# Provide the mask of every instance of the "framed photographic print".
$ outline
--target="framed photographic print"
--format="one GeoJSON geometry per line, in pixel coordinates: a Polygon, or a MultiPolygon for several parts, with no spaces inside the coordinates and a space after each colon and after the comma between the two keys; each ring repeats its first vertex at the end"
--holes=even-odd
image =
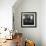
{"type": "Polygon", "coordinates": [[[21,27],[36,27],[37,25],[37,16],[36,18],[37,14],[36,12],[21,12],[21,27]]]}

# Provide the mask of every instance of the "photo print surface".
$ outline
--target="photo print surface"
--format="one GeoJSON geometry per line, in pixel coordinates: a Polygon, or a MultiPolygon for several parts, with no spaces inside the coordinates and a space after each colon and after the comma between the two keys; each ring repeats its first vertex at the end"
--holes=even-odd
{"type": "Polygon", "coordinates": [[[30,15],[32,16],[29,15],[27,15],[25,16],[24,14],[23,19],[23,25],[34,25],[34,16],[30,15]]]}

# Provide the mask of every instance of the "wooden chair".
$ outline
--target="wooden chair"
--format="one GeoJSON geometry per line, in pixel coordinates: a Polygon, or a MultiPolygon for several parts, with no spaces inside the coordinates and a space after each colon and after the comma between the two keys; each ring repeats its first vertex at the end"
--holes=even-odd
{"type": "Polygon", "coordinates": [[[35,46],[35,43],[31,40],[26,40],[25,42],[25,46],[35,46]]]}
{"type": "Polygon", "coordinates": [[[14,40],[15,38],[16,46],[21,46],[22,42],[22,33],[15,33],[14,40]]]}

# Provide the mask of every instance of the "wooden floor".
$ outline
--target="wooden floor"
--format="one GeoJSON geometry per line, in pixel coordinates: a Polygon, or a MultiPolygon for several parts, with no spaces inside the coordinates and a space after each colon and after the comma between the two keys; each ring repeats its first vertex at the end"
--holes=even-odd
{"type": "Polygon", "coordinates": [[[0,46],[16,46],[15,41],[15,39],[11,40],[6,40],[6,42],[5,42],[1,45],[0,46]]]}

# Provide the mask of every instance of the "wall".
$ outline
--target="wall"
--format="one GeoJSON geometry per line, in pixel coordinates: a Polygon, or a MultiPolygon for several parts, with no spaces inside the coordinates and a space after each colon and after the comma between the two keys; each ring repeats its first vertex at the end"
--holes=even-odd
{"type": "Polygon", "coordinates": [[[0,0],[0,27],[6,27],[10,29],[12,29],[12,8],[13,4],[17,1],[15,0],[0,0]]]}
{"type": "MultiPolygon", "coordinates": [[[[35,42],[36,46],[41,46],[41,36],[40,25],[40,21],[41,9],[41,1],[39,0],[23,0],[18,6],[17,3],[13,6],[14,19],[15,21],[14,20],[15,27],[15,31],[17,28],[18,32],[22,32],[23,34],[24,39],[27,39],[25,38],[33,40],[35,42]],[[21,25],[21,12],[37,12],[37,27],[35,28],[22,28],[21,25]],[[17,5],[17,6],[16,7],[16,5],[17,5]]],[[[18,2],[19,2],[19,1],[18,0],[18,2]]]]}
{"type": "Polygon", "coordinates": [[[40,22],[40,26],[41,36],[42,46],[46,46],[46,0],[42,0],[41,3],[41,11],[40,22]]]}

